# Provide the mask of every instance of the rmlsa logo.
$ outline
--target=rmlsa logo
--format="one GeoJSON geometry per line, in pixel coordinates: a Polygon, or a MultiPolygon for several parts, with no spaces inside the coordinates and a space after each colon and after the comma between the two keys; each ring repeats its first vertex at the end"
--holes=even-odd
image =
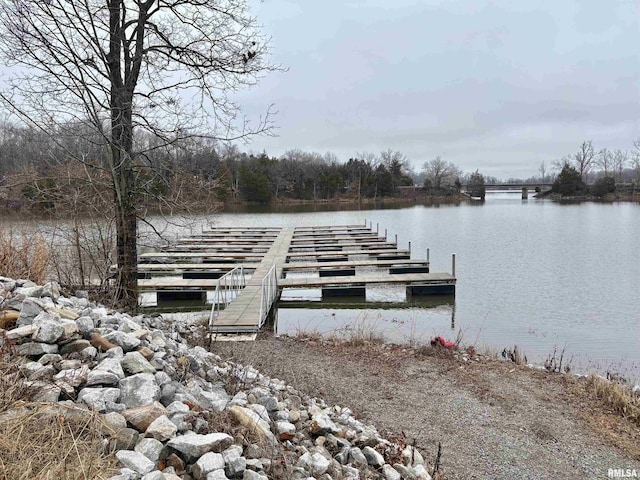
{"type": "Polygon", "coordinates": [[[613,469],[609,468],[608,471],[608,478],[638,478],[638,472],[634,469],[613,469]]]}

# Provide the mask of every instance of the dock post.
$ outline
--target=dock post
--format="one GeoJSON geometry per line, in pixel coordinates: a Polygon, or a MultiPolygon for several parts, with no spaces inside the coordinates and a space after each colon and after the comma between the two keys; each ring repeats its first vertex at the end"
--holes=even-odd
{"type": "Polygon", "coordinates": [[[376,234],[380,233],[379,232],[379,222],[377,222],[376,227],[376,234]]]}
{"type": "Polygon", "coordinates": [[[528,198],[528,191],[527,187],[523,187],[522,190],[522,198],[523,200],[527,200],[528,198]]]}
{"type": "Polygon", "coordinates": [[[387,228],[385,228],[385,233],[384,238],[386,241],[387,237],[387,228]]]}
{"type": "Polygon", "coordinates": [[[454,254],[452,254],[452,274],[455,278],[456,257],[456,255],[454,254]]]}
{"type": "Polygon", "coordinates": [[[408,249],[410,253],[411,251],[411,241],[409,241],[408,244],[408,249]]]}
{"type": "Polygon", "coordinates": [[[427,248],[426,259],[428,263],[430,260],[430,250],[431,249],[427,248]]]}
{"type": "Polygon", "coordinates": [[[395,235],[395,243],[397,247],[397,232],[395,235]]]}

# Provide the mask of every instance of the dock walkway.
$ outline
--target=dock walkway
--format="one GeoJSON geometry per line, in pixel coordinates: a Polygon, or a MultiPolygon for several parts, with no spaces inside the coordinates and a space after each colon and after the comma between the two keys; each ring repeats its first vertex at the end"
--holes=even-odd
{"type": "Polygon", "coordinates": [[[280,278],[282,274],[282,266],[286,261],[286,257],[294,232],[294,228],[283,228],[271,247],[265,254],[261,263],[256,269],[239,296],[232,301],[217,317],[212,326],[213,333],[244,332],[253,332],[258,330],[264,320],[261,316],[262,290],[262,280],[275,264],[276,270],[276,278],[280,278]]]}
{"type": "Polygon", "coordinates": [[[370,228],[360,225],[340,225],[336,226],[290,227],[231,227],[206,229],[202,234],[182,239],[175,245],[163,251],[141,254],[139,271],[152,278],[139,279],[139,289],[149,291],[175,290],[214,290],[219,283],[217,277],[198,274],[176,278],[157,276],[188,272],[222,273],[240,265],[253,273],[242,290],[215,318],[211,326],[212,333],[255,333],[264,321],[263,280],[274,266],[277,288],[321,288],[329,294],[341,289],[362,292],[370,284],[403,284],[419,294],[421,289],[446,287],[448,293],[454,291],[456,279],[454,273],[430,273],[428,260],[411,259],[411,250],[398,249],[396,243],[388,241],[370,228]],[[310,272],[313,276],[287,275],[287,272],[310,272]]]}

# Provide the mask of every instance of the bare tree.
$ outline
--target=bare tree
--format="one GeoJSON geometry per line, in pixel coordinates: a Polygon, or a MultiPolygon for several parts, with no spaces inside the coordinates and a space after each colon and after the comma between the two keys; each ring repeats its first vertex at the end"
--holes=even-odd
{"type": "Polygon", "coordinates": [[[628,161],[629,156],[628,152],[618,149],[613,152],[613,166],[615,177],[617,182],[623,182],[623,172],[628,161]]]}
{"type": "Polygon", "coordinates": [[[587,181],[587,177],[592,167],[595,160],[595,152],[591,141],[584,141],[581,145],[579,150],[573,156],[573,161],[572,163],[580,175],[583,182],[587,181]]]}
{"type": "Polygon", "coordinates": [[[640,137],[639,137],[633,141],[633,150],[631,154],[631,160],[635,171],[635,175],[636,181],[640,181],[640,137]]]}
{"type": "Polygon", "coordinates": [[[393,188],[395,189],[402,184],[406,184],[409,177],[410,168],[409,161],[405,155],[399,151],[395,151],[388,149],[380,153],[380,162],[384,165],[391,175],[393,188]]]}
{"type": "Polygon", "coordinates": [[[2,102],[27,124],[47,133],[56,124],[58,135],[65,135],[64,124],[87,121],[102,138],[108,153],[106,166],[87,158],[82,159],[89,167],[107,170],[111,178],[117,236],[118,294],[123,301],[133,305],[137,297],[137,182],[141,152],[134,146],[134,130],[149,131],[168,144],[208,131],[207,136],[223,139],[236,139],[270,131],[270,110],[254,125],[238,118],[239,106],[228,95],[244,86],[256,84],[263,73],[277,68],[267,63],[268,45],[244,0],[213,2],[204,0],[0,0],[0,53],[6,65],[17,68],[8,88],[0,93],[2,102]]]}
{"type": "Polygon", "coordinates": [[[612,166],[613,162],[613,153],[606,148],[604,148],[598,153],[598,157],[597,161],[598,165],[602,168],[604,172],[604,177],[609,176],[609,172],[612,166]]]}
{"type": "Polygon", "coordinates": [[[423,164],[423,168],[425,171],[425,187],[429,187],[436,192],[446,189],[451,189],[459,179],[463,173],[461,171],[454,163],[443,160],[440,156],[436,156],[433,160],[427,161],[423,164]]]}
{"type": "Polygon", "coordinates": [[[542,184],[543,183],[545,183],[546,177],[546,172],[547,170],[546,165],[544,161],[543,160],[538,168],[538,172],[539,170],[541,177],[540,176],[542,184]]]}

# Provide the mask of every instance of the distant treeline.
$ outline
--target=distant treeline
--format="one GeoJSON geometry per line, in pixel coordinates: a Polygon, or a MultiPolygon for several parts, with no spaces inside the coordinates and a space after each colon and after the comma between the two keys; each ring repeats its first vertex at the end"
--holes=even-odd
{"type": "MultiPolygon", "coordinates": [[[[468,186],[501,183],[496,177],[484,177],[480,172],[465,174],[454,164],[438,156],[423,163],[421,171],[416,173],[407,158],[400,152],[389,149],[378,154],[359,153],[342,162],[332,153],[321,154],[292,149],[278,158],[267,155],[242,152],[233,144],[221,143],[203,138],[169,139],[142,133],[135,137],[136,200],[152,210],[171,210],[179,206],[201,209],[212,203],[233,201],[267,203],[294,200],[308,201],[338,199],[343,200],[376,199],[406,195],[406,186],[418,186],[420,194],[427,196],[450,196],[459,193],[464,185],[468,186]]],[[[79,208],[110,209],[114,193],[108,177],[109,164],[104,140],[82,125],[65,125],[55,132],[43,131],[7,124],[0,124],[0,207],[18,208],[74,210],[79,208]]],[[[584,183],[592,183],[600,177],[612,177],[616,183],[636,181],[640,174],[640,143],[634,142],[634,150],[627,152],[602,150],[597,153],[590,142],[584,142],[576,154],[567,156],[547,167],[544,162],[537,168],[540,175],[524,179],[528,183],[537,182],[552,183],[565,164],[574,166],[584,183]]],[[[510,178],[504,182],[515,183],[523,180],[510,178]]]]}
{"type": "MultiPolygon", "coordinates": [[[[288,151],[279,158],[270,157],[265,151],[259,155],[242,152],[234,145],[222,144],[204,139],[177,140],[167,144],[166,139],[158,139],[148,135],[137,135],[136,142],[138,153],[136,157],[137,195],[145,203],[172,201],[180,195],[190,198],[190,203],[240,201],[263,203],[284,200],[315,200],[341,198],[380,198],[398,195],[399,187],[414,185],[416,175],[410,168],[406,157],[399,152],[388,150],[378,155],[368,153],[358,154],[342,163],[331,153],[323,155],[295,150],[288,151]]],[[[0,196],[7,204],[36,206],[50,210],[70,197],[109,196],[109,183],[105,176],[109,163],[105,157],[108,151],[100,139],[79,127],[62,131],[58,134],[0,124],[0,196]]]]}

